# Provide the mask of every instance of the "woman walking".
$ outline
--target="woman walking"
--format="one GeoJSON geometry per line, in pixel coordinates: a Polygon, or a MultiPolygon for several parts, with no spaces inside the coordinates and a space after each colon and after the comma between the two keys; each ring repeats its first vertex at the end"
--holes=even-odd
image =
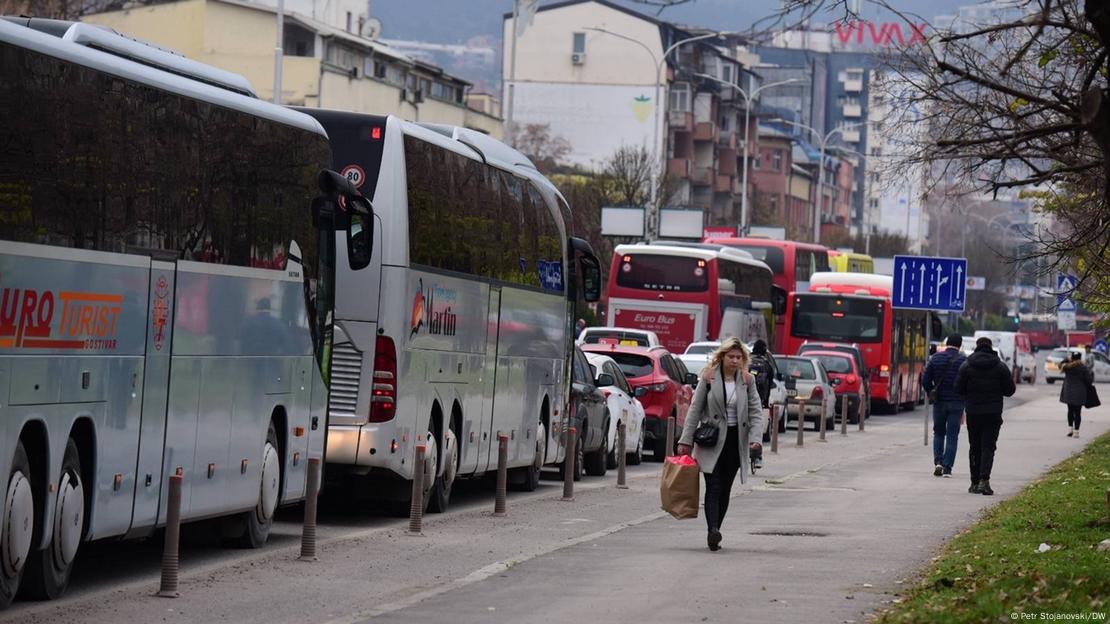
{"type": "Polygon", "coordinates": [[[1070,361],[1064,363],[1061,367],[1065,374],[1059,400],[1067,405],[1067,419],[1069,427],[1068,437],[1079,437],[1079,433],[1081,421],[1081,410],[1086,402],[1087,392],[1087,387],[1093,383],[1093,373],[1082,361],[1083,354],[1076,352],[1072,352],[1070,361]]]}
{"type": "Polygon", "coordinates": [[[679,455],[693,454],[704,474],[706,489],[704,503],[708,531],[707,542],[710,550],[718,551],[722,538],[720,527],[727,512],[732,485],[738,470],[743,484],[750,469],[749,447],[761,447],[758,441],[765,427],[766,420],[754,378],[748,372],[749,354],[740,339],[733,337],[724,340],[703,371],[686,419],[678,446],[679,455]]]}

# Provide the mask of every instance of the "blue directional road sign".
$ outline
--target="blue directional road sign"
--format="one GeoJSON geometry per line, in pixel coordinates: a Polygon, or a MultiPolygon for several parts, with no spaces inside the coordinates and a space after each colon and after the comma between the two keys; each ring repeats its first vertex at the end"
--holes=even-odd
{"type": "Polygon", "coordinates": [[[955,258],[909,256],[894,256],[894,277],[892,304],[893,308],[903,308],[961,312],[965,309],[967,262],[965,258],[955,258]]]}
{"type": "Polygon", "coordinates": [[[1057,295],[1056,302],[1058,311],[1070,312],[1076,310],[1076,306],[1074,300],[1070,298],[1077,285],[1076,276],[1060,274],[1057,279],[1057,295]]]}

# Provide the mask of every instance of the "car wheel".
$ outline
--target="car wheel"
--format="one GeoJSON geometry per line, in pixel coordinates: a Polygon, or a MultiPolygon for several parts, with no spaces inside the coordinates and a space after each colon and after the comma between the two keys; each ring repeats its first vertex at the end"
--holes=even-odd
{"type": "Polygon", "coordinates": [[[643,427],[641,423],[636,449],[633,452],[628,454],[626,458],[627,465],[640,465],[643,460],[643,448],[645,440],[643,427]]]}
{"type": "MultiPolygon", "coordinates": [[[[608,447],[608,440],[607,435],[603,435],[602,440],[601,447],[594,451],[586,455],[584,460],[585,464],[584,468],[587,475],[592,476],[604,476],[607,471],[608,447]]],[[[602,431],[607,431],[608,424],[603,426],[602,431]]]]}

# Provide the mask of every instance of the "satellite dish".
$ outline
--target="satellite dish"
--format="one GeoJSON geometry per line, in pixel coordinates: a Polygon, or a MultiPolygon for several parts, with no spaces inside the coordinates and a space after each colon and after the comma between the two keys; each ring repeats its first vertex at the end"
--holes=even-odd
{"type": "Polygon", "coordinates": [[[382,30],[382,23],[380,19],[372,17],[370,17],[364,25],[364,30],[363,35],[368,38],[373,39],[377,39],[380,37],[382,30]]]}

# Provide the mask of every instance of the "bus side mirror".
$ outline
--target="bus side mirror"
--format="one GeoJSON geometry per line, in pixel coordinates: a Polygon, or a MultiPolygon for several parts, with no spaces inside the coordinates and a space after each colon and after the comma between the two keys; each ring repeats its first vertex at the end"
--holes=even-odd
{"type": "Polygon", "coordinates": [[[579,256],[578,262],[582,284],[582,296],[585,301],[590,303],[599,301],[601,292],[601,278],[600,263],[593,251],[588,241],[577,237],[569,237],[568,244],[572,263],[575,256],[579,256]]]}
{"type": "Polygon", "coordinates": [[[776,285],[772,285],[770,294],[772,311],[775,315],[781,315],[786,313],[788,294],[785,289],[776,285]]]}

